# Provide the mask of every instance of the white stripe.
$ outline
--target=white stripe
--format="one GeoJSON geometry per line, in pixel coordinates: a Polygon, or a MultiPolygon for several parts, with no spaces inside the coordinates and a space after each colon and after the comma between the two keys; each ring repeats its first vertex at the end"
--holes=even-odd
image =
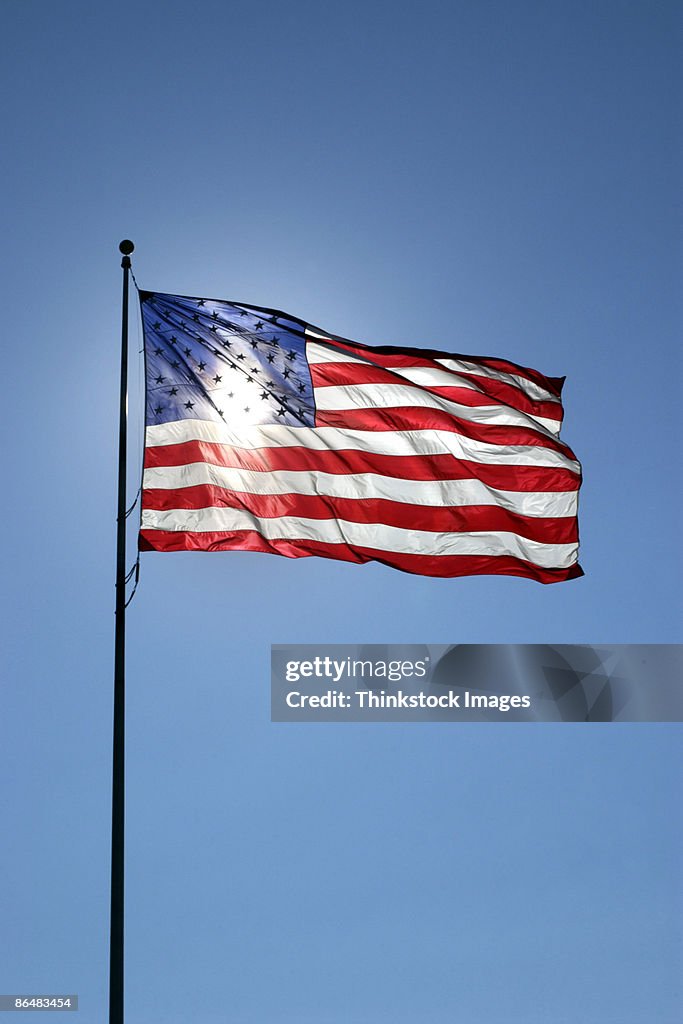
{"type": "Polygon", "coordinates": [[[468,378],[460,376],[450,371],[433,367],[414,366],[416,367],[392,367],[389,371],[407,379],[416,384],[427,387],[434,386],[444,386],[459,387],[479,392],[483,391],[480,386],[468,378]]]}
{"type": "Polygon", "coordinates": [[[430,429],[411,431],[374,431],[344,430],[328,427],[290,427],[276,424],[244,427],[235,432],[226,424],[194,419],[184,419],[146,427],[146,446],[152,447],[196,440],[224,444],[234,448],[303,447],[315,450],[356,450],[383,455],[436,455],[449,454],[462,460],[495,465],[508,465],[561,468],[580,474],[580,464],[557,451],[539,446],[525,445],[496,445],[476,440],[448,431],[430,429]]]}
{"type": "Polygon", "coordinates": [[[356,384],[345,386],[328,386],[315,389],[316,408],[323,411],[357,409],[377,409],[407,407],[416,407],[436,409],[465,420],[486,425],[517,426],[536,431],[546,436],[553,436],[558,422],[540,417],[532,417],[509,407],[500,405],[486,406],[466,406],[439,395],[434,394],[418,387],[389,383],[375,384],[356,384]]]}
{"type": "Polygon", "coordinates": [[[525,377],[500,370],[494,370],[478,363],[465,360],[459,360],[448,358],[442,358],[435,361],[455,372],[464,372],[509,384],[521,390],[529,397],[535,400],[560,402],[558,397],[525,377]]]}
{"type": "Polygon", "coordinates": [[[577,544],[546,544],[522,538],[511,532],[434,533],[377,524],[354,523],[339,519],[317,520],[294,517],[261,518],[241,509],[207,508],[199,510],[142,511],[142,530],[160,530],[178,532],[225,532],[243,530],[255,530],[268,540],[292,539],[316,541],[399,553],[432,556],[453,555],[478,555],[485,556],[508,555],[523,559],[543,568],[566,568],[577,562],[577,544]]]}
{"type": "Polygon", "coordinates": [[[322,345],[309,340],[311,333],[307,328],[306,335],[306,358],[310,364],[335,363],[361,363],[367,365],[369,360],[356,357],[340,349],[333,349],[330,344],[322,345]]]}
{"type": "Polygon", "coordinates": [[[446,507],[459,506],[495,506],[530,517],[574,517],[577,510],[577,492],[515,492],[491,488],[477,480],[459,480],[419,481],[400,479],[372,473],[345,474],[305,471],[276,471],[268,472],[244,470],[200,462],[181,466],[150,468],[144,472],[144,488],[172,490],[201,485],[211,485],[232,491],[263,495],[268,494],[291,494],[314,495],[358,500],[379,499],[418,506],[446,507]]]}

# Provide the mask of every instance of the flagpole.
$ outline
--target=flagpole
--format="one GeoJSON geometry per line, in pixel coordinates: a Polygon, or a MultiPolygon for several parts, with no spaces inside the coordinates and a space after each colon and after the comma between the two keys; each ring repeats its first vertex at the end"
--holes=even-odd
{"type": "Polygon", "coordinates": [[[128,315],[128,292],[131,263],[130,254],[135,250],[132,241],[124,240],[118,245],[122,256],[121,265],[123,272],[119,432],[116,581],[115,625],[114,705],[113,724],[111,875],[109,1024],[123,1024],[124,1018],[124,830],[125,808],[125,618],[126,596],[126,502],[127,428],[128,315]]]}

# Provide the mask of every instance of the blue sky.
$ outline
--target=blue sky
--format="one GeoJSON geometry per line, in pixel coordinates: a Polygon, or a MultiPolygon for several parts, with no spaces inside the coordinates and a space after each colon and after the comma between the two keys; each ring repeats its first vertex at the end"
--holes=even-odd
{"type": "MultiPolygon", "coordinates": [[[[135,240],[134,270],[143,289],[225,298],[280,308],[361,343],[421,345],[504,357],[566,378],[564,437],[583,461],[581,580],[549,587],[514,578],[420,579],[372,566],[243,554],[146,556],[128,621],[127,1020],[251,1024],[607,1024],[671,1023],[681,1017],[681,847],[679,726],[272,725],[269,720],[270,643],[681,642],[680,456],[679,11],[669,2],[292,3],[85,3],[6,0],[2,5],[4,341],[7,427],[0,796],[3,808],[0,992],[78,991],[81,1024],[106,1019],[110,765],[121,237],[135,240]]],[[[132,364],[131,472],[141,425],[132,364]]]]}

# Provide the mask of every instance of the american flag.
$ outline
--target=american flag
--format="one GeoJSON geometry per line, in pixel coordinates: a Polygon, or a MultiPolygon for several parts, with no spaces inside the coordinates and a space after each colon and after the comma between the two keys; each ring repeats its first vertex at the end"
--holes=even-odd
{"type": "Polygon", "coordinates": [[[378,561],[409,573],[445,577],[478,574],[515,575],[549,583],[583,575],[578,563],[577,500],[582,470],[572,451],[560,440],[562,378],[552,378],[502,359],[474,357],[418,348],[370,347],[332,335],[284,312],[233,302],[140,291],[146,362],[146,419],[140,550],[251,550],[295,557],[315,555],[355,562],[378,561]]]}

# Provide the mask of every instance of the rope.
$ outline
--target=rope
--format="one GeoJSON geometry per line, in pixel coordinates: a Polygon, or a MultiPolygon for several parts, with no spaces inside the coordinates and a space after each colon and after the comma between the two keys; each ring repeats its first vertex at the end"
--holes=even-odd
{"type": "Polygon", "coordinates": [[[124,608],[127,608],[135,595],[138,586],[139,580],[140,565],[139,554],[137,560],[126,578],[127,583],[135,574],[135,583],[133,589],[126,602],[124,608]]]}

